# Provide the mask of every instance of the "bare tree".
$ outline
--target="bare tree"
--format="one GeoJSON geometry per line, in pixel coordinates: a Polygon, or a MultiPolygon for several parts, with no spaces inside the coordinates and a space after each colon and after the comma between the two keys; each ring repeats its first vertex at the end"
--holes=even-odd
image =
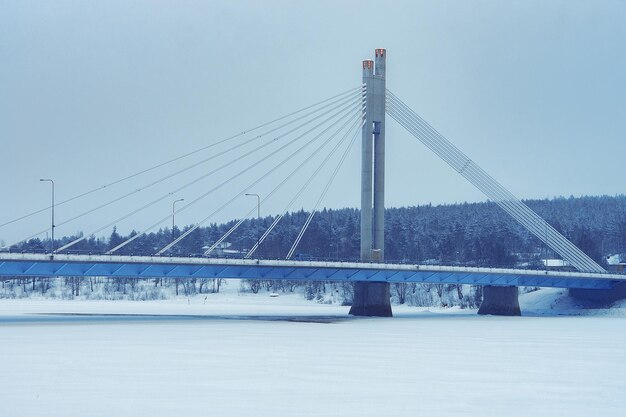
{"type": "Polygon", "coordinates": [[[405,282],[400,282],[398,283],[394,283],[393,286],[395,292],[398,300],[399,305],[400,304],[405,304],[409,290],[409,285],[405,282]]]}

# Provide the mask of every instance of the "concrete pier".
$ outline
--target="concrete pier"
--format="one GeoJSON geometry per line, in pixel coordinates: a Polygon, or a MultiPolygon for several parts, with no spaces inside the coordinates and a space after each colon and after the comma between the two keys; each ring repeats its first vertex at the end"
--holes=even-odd
{"type": "Polygon", "coordinates": [[[392,311],[390,301],[390,285],[387,283],[376,283],[358,282],[354,284],[354,298],[352,306],[350,310],[350,315],[362,316],[392,317],[392,311]]]}
{"type": "Polygon", "coordinates": [[[512,286],[485,286],[483,290],[483,299],[478,314],[485,315],[517,316],[521,315],[518,299],[518,287],[512,286]]]}

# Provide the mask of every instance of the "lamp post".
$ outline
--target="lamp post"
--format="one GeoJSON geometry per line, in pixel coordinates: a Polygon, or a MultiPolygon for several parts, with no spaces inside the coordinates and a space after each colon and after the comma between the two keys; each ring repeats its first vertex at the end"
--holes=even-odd
{"type": "Polygon", "coordinates": [[[54,214],[55,208],[55,185],[53,179],[40,179],[40,182],[51,182],[51,192],[52,190],[51,197],[51,244],[50,255],[52,259],[54,252],[54,237],[55,225],[54,218],[55,212],[54,214]]]}
{"type": "Polygon", "coordinates": [[[179,199],[172,202],[172,236],[174,235],[175,219],[175,206],[177,202],[185,201],[183,200],[185,199],[179,199]]]}
{"type": "Polygon", "coordinates": [[[258,194],[252,193],[247,193],[244,195],[249,196],[255,196],[257,199],[257,223],[256,227],[257,231],[257,252],[260,248],[260,197],[258,194]]]}

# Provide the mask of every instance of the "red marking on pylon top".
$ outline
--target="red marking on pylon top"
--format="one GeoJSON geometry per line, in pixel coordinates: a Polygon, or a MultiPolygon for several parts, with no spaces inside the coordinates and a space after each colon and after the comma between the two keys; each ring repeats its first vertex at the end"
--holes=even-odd
{"type": "Polygon", "coordinates": [[[364,60],[363,63],[363,69],[372,69],[374,64],[372,60],[364,60]]]}
{"type": "Polygon", "coordinates": [[[377,57],[381,57],[385,56],[386,52],[386,49],[385,49],[380,48],[375,50],[375,56],[377,57]]]}

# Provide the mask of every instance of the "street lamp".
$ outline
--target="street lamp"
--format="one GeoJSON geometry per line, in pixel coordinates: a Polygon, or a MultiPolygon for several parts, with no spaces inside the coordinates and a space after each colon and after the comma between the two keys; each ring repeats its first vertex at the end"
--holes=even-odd
{"type": "Polygon", "coordinates": [[[257,247],[257,251],[259,250],[260,242],[260,197],[258,194],[252,193],[247,193],[244,195],[249,196],[255,196],[257,199],[257,247]]]}
{"type": "Polygon", "coordinates": [[[174,234],[175,220],[175,206],[177,202],[186,201],[183,199],[179,199],[172,202],[172,235],[174,234]]]}
{"type": "Polygon", "coordinates": [[[51,179],[40,179],[40,182],[50,182],[52,187],[51,188],[52,191],[51,198],[51,247],[50,252],[52,257],[54,253],[54,235],[55,227],[54,220],[55,198],[55,185],[53,180],[51,179]]]}

